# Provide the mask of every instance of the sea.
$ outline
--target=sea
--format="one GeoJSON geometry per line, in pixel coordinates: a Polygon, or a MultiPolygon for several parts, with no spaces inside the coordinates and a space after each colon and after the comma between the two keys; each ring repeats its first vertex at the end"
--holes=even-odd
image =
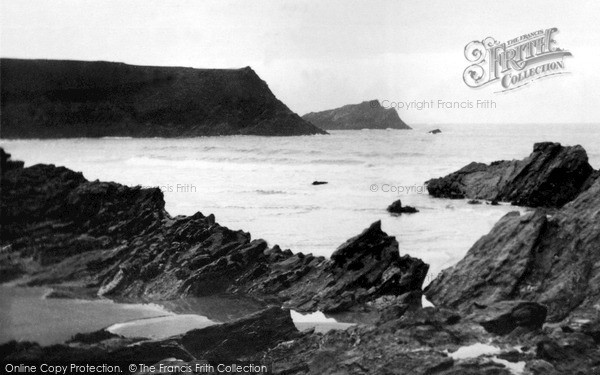
{"type": "MultiPolygon", "coordinates": [[[[600,124],[462,124],[414,125],[413,130],[378,130],[332,131],[330,135],[287,137],[232,136],[165,139],[159,138],[116,138],[36,140],[0,140],[1,147],[28,166],[40,163],[51,163],[82,172],[88,180],[115,181],[129,186],[158,187],[163,191],[167,210],[171,215],[214,214],[220,224],[235,230],[241,229],[284,249],[328,257],[346,240],[357,235],[375,221],[381,220],[383,231],[396,237],[401,255],[408,254],[431,265],[426,285],[442,270],[460,260],[477,239],[486,234],[504,214],[517,210],[523,212],[529,209],[504,203],[498,206],[468,204],[466,200],[435,199],[428,195],[425,183],[429,179],[446,175],[473,161],[489,163],[496,160],[523,159],[531,153],[534,143],[548,141],[584,146],[593,168],[600,169],[600,124]],[[391,216],[385,208],[398,199],[405,205],[416,207],[419,213],[391,216]],[[428,134],[433,128],[441,128],[442,134],[428,134]],[[328,183],[313,186],[314,180],[328,183]]],[[[130,311],[140,308],[139,315],[117,314],[111,321],[102,321],[102,325],[124,327],[138,334],[128,321],[176,315],[190,315],[190,310],[179,314],[173,306],[123,306],[130,311]]],[[[0,322],[3,326],[23,312],[9,306],[18,305],[22,294],[42,300],[45,292],[8,292],[3,288],[3,308],[0,314],[0,322]]],[[[8,338],[24,339],[32,338],[19,329],[0,335],[0,342],[8,338]]],[[[51,334],[38,339],[47,343],[64,340],[64,334],[58,339],[51,334]]],[[[312,319],[297,315],[296,320],[306,323],[312,319]]],[[[45,324],[38,319],[21,325],[45,324]]],[[[158,333],[162,337],[178,330],[158,333]]],[[[321,316],[314,320],[327,321],[327,317],[321,316]]],[[[201,319],[196,322],[202,326],[206,322],[201,319]]],[[[206,315],[195,315],[210,320],[206,315]]]]}

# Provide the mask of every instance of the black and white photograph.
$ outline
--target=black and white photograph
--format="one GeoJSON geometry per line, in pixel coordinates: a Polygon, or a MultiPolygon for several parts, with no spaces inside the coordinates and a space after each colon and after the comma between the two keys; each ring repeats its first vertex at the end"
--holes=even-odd
{"type": "Polygon", "coordinates": [[[471,375],[600,375],[600,15],[600,1],[353,0],[0,0],[0,374],[82,375],[86,374],[471,375]]]}

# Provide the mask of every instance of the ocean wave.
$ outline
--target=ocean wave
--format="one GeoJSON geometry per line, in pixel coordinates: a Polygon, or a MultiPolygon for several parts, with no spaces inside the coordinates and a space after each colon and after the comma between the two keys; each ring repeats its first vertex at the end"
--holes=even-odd
{"type": "Polygon", "coordinates": [[[126,165],[127,164],[139,166],[173,166],[173,161],[165,157],[150,157],[144,156],[142,157],[133,157],[125,160],[126,165]]]}
{"type": "Polygon", "coordinates": [[[279,190],[268,190],[259,189],[253,191],[255,192],[262,195],[270,195],[283,194],[287,194],[287,192],[279,190]]]}
{"type": "Polygon", "coordinates": [[[364,163],[364,161],[352,159],[315,159],[308,162],[311,164],[330,164],[337,165],[341,164],[348,165],[359,165],[364,163]]]}
{"type": "Polygon", "coordinates": [[[295,211],[310,212],[321,209],[321,206],[311,205],[295,205],[291,205],[285,206],[272,205],[272,206],[267,205],[263,206],[259,205],[246,205],[242,206],[236,205],[223,205],[218,208],[241,210],[254,210],[258,209],[265,210],[275,210],[279,211],[284,210],[295,211]]]}

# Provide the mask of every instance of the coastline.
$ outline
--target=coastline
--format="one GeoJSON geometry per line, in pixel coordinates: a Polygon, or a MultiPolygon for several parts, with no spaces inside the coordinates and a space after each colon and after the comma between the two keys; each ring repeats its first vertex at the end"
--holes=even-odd
{"type": "MultiPolygon", "coordinates": [[[[307,349],[324,340],[335,346],[334,359],[316,367],[333,369],[348,360],[349,347],[360,337],[356,360],[363,366],[384,367],[400,354],[405,359],[404,370],[416,373],[464,371],[484,371],[498,366],[499,358],[515,357],[519,368],[537,366],[541,359],[558,368],[593,368],[593,364],[576,359],[597,352],[597,346],[590,343],[596,332],[576,319],[563,322],[560,330],[546,323],[546,305],[512,298],[486,301],[484,305],[472,296],[463,308],[440,298],[440,285],[457,285],[470,282],[474,266],[465,260],[456,267],[464,273],[454,282],[448,270],[424,290],[437,307],[421,307],[421,289],[428,266],[419,260],[398,255],[398,242],[381,231],[379,223],[375,223],[361,234],[347,241],[328,259],[270,248],[261,240],[251,240],[248,233],[231,231],[218,225],[212,216],[171,217],[166,213],[160,190],[131,188],[112,183],[88,182],[82,175],[60,167],[37,165],[23,169],[22,164],[13,164],[8,155],[3,160],[3,194],[17,194],[11,202],[4,201],[3,219],[20,217],[21,197],[12,187],[21,184],[19,179],[26,175],[29,183],[45,185],[52,180],[54,193],[48,201],[48,188],[39,190],[43,195],[28,195],[29,209],[41,209],[42,215],[27,216],[54,220],[51,226],[66,234],[71,231],[76,244],[89,248],[84,254],[66,252],[46,259],[71,266],[62,282],[55,270],[57,266],[45,271],[43,265],[38,266],[26,283],[35,285],[48,284],[58,288],[54,296],[75,297],[78,289],[69,289],[77,279],[85,280],[86,292],[96,289],[99,295],[149,300],[206,292],[198,283],[235,294],[254,295],[267,302],[308,311],[348,312],[369,310],[377,311],[379,317],[376,324],[360,324],[342,331],[319,333],[312,330],[299,333],[290,323],[289,311],[273,307],[232,322],[193,331],[164,340],[131,339],[100,332],[89,334],[94,338],[84,344],[62,344],[62,355],[78,355],[82,358],[100,358],[117,353],[123,358],[144,358],[145,363],[153,363],[166,353],[165,345],[177,344],[169,350],[177,357],[189,361],[198,356],[217,355],[210,348],[198,349],[196,340],[215,330],[219,332],[215,338],[228,354],[237,353],[236,359],[264,360],[266,355],[281,374],[297,366],[317,366],[311,357],[317,353],[307,349]],[[178,244],[172,255],[181,251],[181,241],[186,240],[196,253],[200,244],[216,254],[215,265],[203,270],[191,279],[172,279],[186,264],[175,260],[173,271],[157,272],[147,264],[140,268],[123,254],[138,252],[139,246],[128,247],[127,242],[143,244],[151,249],[165,236],[178,244]],[[261,325],[258,332],[262,332],[265,345],[239,352],[240,346],[225,349],[232,328],[239,337],[255,340],[255,324],[268,317],[280,321],[276,337],[263,336],[267,325],[261,325]],[[128,211],[119,211],[117,226],[100,213],[111,210],[112,205],[96,205],[89,195],[119,202],[126,198],[128,211]],[[231,267],[227,274],[238,274],[234,283],[223,289],[212,281],[206,285],[206,273],[214,275],[213,267],[231,267]],[[447,354],[480,342],[492,342],[499,352],[468,356],[447,354]],[[74,226],[72,220],[80,216],[68,206],[74,204],[94,222],[81,221],[74,226]],[[560,343],[571,336],[579,342],[579,351],[574,353],[560,343]],[[145,355],[127,348],[136,341],[148,348],[145,355]],[[366,359],[376,348],[385,357],[375,362],[366,359]],[[428,327],[427,350],[422,352],[423,338],[420,327],[428,327]],[[548,345],[564,352],[559,358],[545,351],[548,345]],[[390,345],[398,335],[404,338],[403,349],[390,345]],[[530,349],[515,353],[514,346],[525,343],[530,349]],[[102,234],[108,229],[118,241],[114,243],[102,234]],[[122,280],[146,280],[145,284],[124,284],[122,280]],[[159,277],[161,289],[152,288],[154,277],[159,277]],[[41,206],[30,203],[40,198],[49,203],[41,206]],[[193,347],[197,348],[194,356],[182,355],[193,347]],[[111,351],[107,353],[105,340],[112,340],[111,351]],[[204,229],[196,234],[188,233],[194,227],[204,229]],[[89,264],[104,264],[91,272],[89,264]],[[98,237],[81,236],[81,229],[98,237]],[[291,344],[281,347],[281,340],[288,338],[291,344]],[[326,280],[327,288],[318,287],[321,279],[326,280]],[[363,284],[369,279],[373,280],[368,290],[363,284]],[[65,282],[68,287],[61,293],[60,284],[65,282]],[[120,265],[117,273],[112,265],[115,261],[120,265]],[[123,273],[123,269],[133,270],[135,275],[123,273]],[[69,197],[65,212],[63,197],[69,197]],[[564,361],[565,354],[572,357],[571,361],[564,361]],[[170,291],[164,288],[165,282],[170,283],[170,291]],[[449,343],[445,335],[455,337],[449,343]]],[[[600,180],[555,214],[559,223],[563,214],[590,212],[598,203],[594,189],[600,188],[600,180]]],[[[24,227],[3,226],[3,237],[10,236],[19,249],[20,236],[36,236],[51,244],[54,234],[43,229],[48,223],[40,225],[31,222],[24,227]]],[[[9,343],[3,345],[12,361],[27,353],[49,358],[45,348],[33,345],[26,349],[21,344],[9,343]]],[[[588,242],[592,247],[599,230],[582,215],[578,220],[593,233],[588,242]]],[[[486,238],[512,238],[494,228],[486,238]]],[[[478,261],[489,262],[488,255],[475,255],[478,261]]],[[[508,214],[498,225],[513,219],[516,215],[508,214]]],[[[476,254],[481,244],[475,244],[468,254],[476,254]]],[[[480,287],[476,284],[460,287],[465,291],[480,287]]],[[[519,229],[527,242],[530,231],[519,229]]],[[[15,264],[27,276],[27,266],[15,264]]],[[[534,211],[524,217],[537,217],[534,211]]],[[[68,243],[61,234],[60,243],[68,243]]]]}

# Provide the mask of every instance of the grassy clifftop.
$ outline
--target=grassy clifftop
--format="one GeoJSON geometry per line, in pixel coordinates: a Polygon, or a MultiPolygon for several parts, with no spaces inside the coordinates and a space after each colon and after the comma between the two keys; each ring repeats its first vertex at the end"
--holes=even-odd
{"type": "Polygon", "coordinates": [[[0,59],[1,99],[1,121],[0,138],[47,138],[121,136],[144,137],[178,137],[243,134],[252,135],[293,135],[322,134],[322,130],[303,120],[275,97],[265,82],[249,67],[238,69],[199,69],[176,67],[135,66],[121,63],[47,60],[0,59]]]}

